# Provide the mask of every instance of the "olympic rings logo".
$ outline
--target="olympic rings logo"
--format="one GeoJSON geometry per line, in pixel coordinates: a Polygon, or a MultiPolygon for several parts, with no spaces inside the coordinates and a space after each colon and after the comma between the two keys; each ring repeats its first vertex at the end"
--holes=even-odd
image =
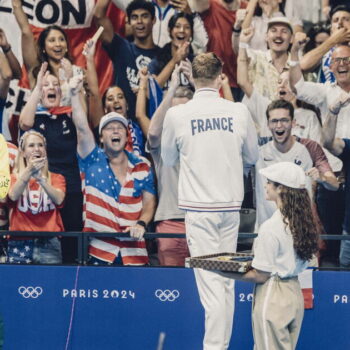
{"type": "Polygon", "coordinates": [[[30,286],[28,287],[22,286],[18,288],[18,293],[23,297],[27,299],[30,298],[36,299],[37,298],[43,293],[43,289],[40,287],[34,287],[30,286]]]}
{"type": "Polygon", "coordinates": [[[167,301],[172,302],[176,300],[180,295],[180,292],[177,290],[172,290],[167,289],[163,291],[159,289],[155,291],[155,295],[159,300],[163,302],[167,301]]]}

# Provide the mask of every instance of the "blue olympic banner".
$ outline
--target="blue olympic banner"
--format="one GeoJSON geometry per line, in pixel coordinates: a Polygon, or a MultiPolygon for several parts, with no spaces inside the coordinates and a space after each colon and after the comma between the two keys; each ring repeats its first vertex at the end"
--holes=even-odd
{"type": "MultiPolygon", "coordinates": [[[[1,291],[0,296],[0,310],[4,323],[4,350],[59,350],[66,349],[87,350],[156,350],[160,333],[165,332],[164,350],[200,350],[203,334],[204,314],[199,301],[192,270],[180,268],[87,267],[63,266],[17,266],[1,265],[0,270],[1,291]]],[[[346,350],[350,348],[349,326],[350,296],[350,272],[315,272],[314,273],[314,309],[306,311],[297,350],[328,349],[346,350]]],[[[236,287],[236,308],[233,335],[230,349],[241,350],[252,349],[253,344],[250,321],[250,314],[252,294],[252,284],[237,282],[236,287]]]]}

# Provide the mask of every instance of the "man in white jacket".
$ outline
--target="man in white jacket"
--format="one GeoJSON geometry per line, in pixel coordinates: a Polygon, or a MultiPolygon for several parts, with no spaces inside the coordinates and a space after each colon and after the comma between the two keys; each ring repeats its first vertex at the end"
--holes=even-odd
{"type": "MultiPolygon", "coordinates": [[[[164,122],[161,146],[164,165],[174,166],[180,160],[179,191],[179,208],[187,211],[185,218],[188,245],[191,256],[195,256],[225,252],[232,252],[236,250],[239,222],[239,212],[244,195],[243,182],[243,168],[254,164],[258,158],[257,135],[249,111],[243,104],[230,102],[221,98],[219,92],[221,85],[222,63],[214,53],[199,54],[192,63],[194,83],[196,90],[193,100],[168,110],[164,122]]],[[[200,298],[205,311],[205,323],[204,350],[222,350],[228,348],[232,330],[234,306],[234,286],[232,281],[214,272],[195,269],[195,275],[200,298]]]]}

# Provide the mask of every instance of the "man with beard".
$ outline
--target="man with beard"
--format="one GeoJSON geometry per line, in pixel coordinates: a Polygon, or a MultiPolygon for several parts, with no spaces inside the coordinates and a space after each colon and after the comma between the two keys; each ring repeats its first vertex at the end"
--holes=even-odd
{"type": "MultiPolygon", "coordinates": [[[[317,83],[305,82],[303,78],[301,68],[298,59],[298,53],[305,43],[307,39],[305,34],[298,33],[298,38],[295,39],[291,51],[291,59],[290,80],[292,88],[295,88],[298,99],[313,104],[321,110],[321,116],[324,123],[329,109],[343,95],[349,94],[350,90],[350,47],[347,45],[339,45],[334,50],[331,57],[330,68],[336,79],[334,83],[327,82],[323,83],[317,83]]],[[[317,200],[320,217],[327,233],[330,234],[341,234],[342,230],[341,224],[343,221],[345,200],[343,186],[336,193],[330,192],[321,188],[317,195],[317,200]]],[[[350,124],[349,119],[350,105],[347,105],[340,109],[337,119],[336,132],[336,138],[350,138],[350,124]]],[[[335,245],[332,256],[328,257],[337,265],[338,248],[335,245]]]]}
{"type": "Polygon", "coordinates": [[[241,62],[247,61],[249,65],[249,79],[254,88],[264,96],[272,100],[274,99],[277,89],[277,83],[280,75],[284,70],[289,68],[288,64],[289,54],[289,47],[292,42],[293,36],[293,29],[291,24],[286,17],[272,17],[268,23],[268,29],[266,35],[266,40],[269,50],[265,52],[265,51],[254,50],[250,49],[249,43],[252,37],[251,31],[254,29],[250,28],[245,29],[245,34],[240,36],[239,53],[241,62]]]}
{"type": "Polygon", "coordinates": [[[236,101],[240,101],[242,99],[241,92],[237,84],[236,74],[237,70],[237,57],[232,48],[231,39],[233,26],[236,20],[236,13],[241,8],[246,8],[247,3],[243,0],[192,0],[193,10],[199,12],[203,20],[205,28],[208,34],[209,40],[207,48],[209,52],[213,52],[224,62],[223,73],[227,75],[236,101]]]}
{"type": "Polygon", "coordinates": [[[266,112],[268,127],[272,135],[272,140],[259,148],[259,159],[256,165],[256,192],[257,214],[257,227],[270,218],[276,209],[274,203],[266,200],[264,194],[264,186],[267,180],[259,174],[259,170],[266,167],[279,162],[292,162],[302,167],[308,176],[306,185],[311,197],[312,189],[312,180],[317,182],[322,185],[331,190],[337,190],[339,185],[336,178],[320,145],[314,141],[293,136],[292,129],[294,122],[294,110],[293,106],[290,102],[282,100],[275,100],[269,105],[266,112]]]}
{"type": "MultiPolygon", "coordinates": [[[[258,136],[262,138],[271,137],[271,133],[266,122],[266,110],[271,101],[268,97],[263,96],[254,86],[249,80],[248,67],[248,61],[245,57],[245,49],[240,48],[238,59],[238,68],[237,75],[238,83],[244,92],[245,96],[242,102],[248,107],[257,128],[258,136]]],[[[309,138],[317,142],[320,142],[321,134],[321,126],[319,121],[315,112],[309,109],[298,108],[297,103],[297,98],[290,88],[289,79],[289,71],[286,67],[281,73],[277,82],[277,89],[275,93],[275,99],[285,100],[291,102],[295,110],[295,121],[293,129],[293,134],[300,137],[309,138]]],[[[242,31],[241,37],[242,41],[248,41],[254,32],[252,28],[249,28],[242,31]]]]}
{"type": "Polygon", "coordinates": [[[152,31],[155,20],[155,11],[154,6],[151,2],[144,0],[134,0],[126,8],[128,22],[132,30],[133,40],[131,43],[114,32],[112,23],[107,14],[107,10],[111,0],[99,0],[96,5],[94,12],[95,19],[98,25],[103,26],[104,30],[101,36],[103,45],[113,63],[115,76],[114,80],[114,84],[120,87],[125,94],[128,104],[129,109],[128,114],[134,117],[135,111],[136,97],[134,91],[138,87],[139,81],[138,73],[140,69],[147,66],[160,48],[154,44],[152,36],[152,31]]]}

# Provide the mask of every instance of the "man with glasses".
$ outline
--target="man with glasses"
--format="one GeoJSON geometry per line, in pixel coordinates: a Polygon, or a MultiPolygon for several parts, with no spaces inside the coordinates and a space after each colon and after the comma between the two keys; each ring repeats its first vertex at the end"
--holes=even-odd
{"type": "MultiPolygon", "coordinates": [[[[336,47],[333,52],[331,58],[330,68],[335,77],[335,82],[318,83],[306,82],[304,80],[298,60],[298,52],[307,40],[305,34],[301,33],[296,36],[291,51],[291,63],[290,76],[291,84],[296,90],[297,97],[301,100],[313,104],[320,109],[322,121],[325,121],[329,109],[341,96],[346,95],[350,92],[350,47],[347,45],[341,45],[336,47]]],[[[342,186],[336,193],[330,192],[323,188],[318,189],[316,201],[321,220],[327,234],[341,234],[342,230],[341,223],[343,222],[345,194],[342,186]]],[[[350,111],[350,104],[340,110],[337,120],[336,129],[336,138],[350,138],[350,121],[349,117],[350,111]]],[[[338,265],[339,243],[335,243],[329,242],[326,254],[325,259],[338,265]]]]}
{"type": "Polygon", "coordinates": [[[265,199],[265,190],[266,178],[259,174],[259,170],[266,167],[279,162],[292,162],[302,167],[308,176],[306,185],[311,197],[312,191],[312,181],[319,183],[331,190],[338,190],[338,184],[337,180],[320,145],[314,141],[297,137],[292,135],[292,129],[294,122],[294,107],[290,102],[282,100],[275,100],[269,105],[266,112],[268,127],[272,135],[272,140],[259,148],[259,159],[256,165],[256,193],[257,215],[256,226],[257,228],[273,214],[276,208],[274,203],[265,199]]]}
{"type": "Polygon", "coordinates": [[[332,71],[331,62],[332,55],[337,45],[345,44],[347,45],[350,41],[350,6],[346,5],[340,5],[333,8],[330,13],[331,25],[331,36],[319,46],[305,54],[303,58],[300,61],[301,69],[304,71],[308,71],[322,63],[322,69],[320,78],[320,82],[335,82],[336,79],[332,71]]]}
{"type": "MultiPolygon", "coordinates": [[[[339,45],[333,52],[331,58],[331,63],[330,67],[336,79],[335,83],[325,82],[327,83],[316,83],[304,81],[299,61],[298,53],[303,47],[307,41],[305,33],[297,33],[291,49],[291,59],[289,63],[290,67],[290,81],[292,88],[296,90],[297,98],[314,105],[320,109],[323,122],[328,114],[329,107],[335,103],[339,96],[350,92],[350,48],[348,45],[339,45]]],[[[336,136],[341,138],[350,137],[350,119],[349,121],[350,106],[348,105],[341,110],[338,117],[336,136]]]]}

